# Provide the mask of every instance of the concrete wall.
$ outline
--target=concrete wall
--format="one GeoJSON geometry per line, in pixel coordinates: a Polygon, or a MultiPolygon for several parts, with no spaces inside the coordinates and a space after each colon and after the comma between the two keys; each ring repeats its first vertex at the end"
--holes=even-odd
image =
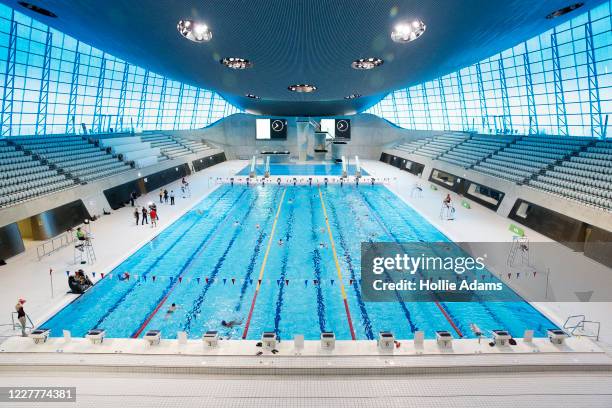
{"type": "MultiPolygon", "coordinates": [[[[298,159],[300,147],[298,139],[297,124],[298,118],[286,118],[288,122],[287,141],[264,141],[255,139],[255,120],[257,116],[249,114],[234,114],[205,129],[169,132],[184,137],[198,140],[203,138],[224,150],[228,159],[246,159],[263,150],[289,150],[293,158],[298,159]]],[[[357,155],[365,159],[378,159],[384,147],[403,139],[408,140],[426,137],[444,132],[415,131],[399,128],[374,115],[368,114],[361,114],[348,117],[351,121],[351,139],[346,149],[347,155],[352,156],[357,155]]],[[[309,160],[314,152],[314,133],[310,132],[307,150],[309,160]]]]}

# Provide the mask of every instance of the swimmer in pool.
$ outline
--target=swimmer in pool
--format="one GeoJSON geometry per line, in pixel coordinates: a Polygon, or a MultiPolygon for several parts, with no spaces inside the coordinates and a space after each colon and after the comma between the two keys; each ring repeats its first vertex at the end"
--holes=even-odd
{"type": "Polygon", "coordinates": [[[235,220],[233,225],[236,227],[240,225],[240,222],[237,220],[235,220]]]}
{"type": "Polygon", "coordinates": [[[280,246],[282,246],[284,243],[282,239],[283,238],[279,239],[278,244],[280,246]]]}
{"type": "Polygon", "coordinates": [[[256,224],[256,226],[255,226],[258,231],[260,228],[260,224],[256,224]]]}
{"type": "Polygon", "coordinates": [[[242,320],[229,320],[231,321],[222,320],[221,323],[223,327],[232,328],[236,326],[242,325],[242,320]]]}
{"type": "Polygon", "coordinates": [[[169,306],[167,310],[164,319],[168,319],[173,316],[174,312],[178,309],[178,306],[174,303],[172,303],[170,307],[169,306]]]}
{"type": "Polygon", "coordinates": [[[326,244],[322,242],[320,242],[319,247],[322,249],[326,248],[326,244]]]}

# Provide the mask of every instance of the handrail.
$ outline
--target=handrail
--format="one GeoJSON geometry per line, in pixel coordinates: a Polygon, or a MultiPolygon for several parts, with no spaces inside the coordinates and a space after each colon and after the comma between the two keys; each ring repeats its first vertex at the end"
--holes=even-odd
{"type": "MultiPolygon", "coordinates": [[[[11,313],[12,325],[14,330],[21,328],[21,323],[20,323],[17,318],[17,324],[15,317],[16,317],[18,313],[16,311],[11,313]]],[[[30,329],[34,328],[34,325],[28,314],[25,314],[27,320],[30,324],[30,326],[29,327],[26,323],[26,329],[30,329]]]]}
{"type": "Polygon", "coordinates": [[[586,320],[586,316],[583,314],[578,315],[572,315],[567,318],[563,325],[563,329],[568,330],[571,335],[575,335],[576,330],[580,329],[582,332],[579,334],[582,336],[594,338],[598,341],[599,339],[601,324],[601,322],[586,320]],[[589,334],[585,333],[585,323],[595,325],[596,329],[595,334],[589,334]],[[577,318],[579,319],[575,325],[569,325],[570,320],[577,318]]]}
{"type": "Polygon", "coordinates": [[[67,231],[59,235],[44,242],[37,247],[37,253],[39,262],[43,257],[50,255],[55,252],[69,245],[75,241],[75,238],[72,232],[67,231]]]}

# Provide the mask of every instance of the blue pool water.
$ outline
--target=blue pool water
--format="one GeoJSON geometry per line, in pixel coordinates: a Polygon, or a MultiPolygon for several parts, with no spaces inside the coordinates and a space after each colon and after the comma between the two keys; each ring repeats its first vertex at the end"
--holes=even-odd
{"type": "MultiPolygon", "coordinates": [[[[236,339],[243,337],[247,317],[253,308],[246,339],[258,339],[263,331],[276,331],[284,340],[300,333],[307,339],[319,339],[320,331],[334,331],[338,339],[352,339],[347,317],[350,313],[356,339],[373,339],[380,330],[391,330],[399,338],[412,338],[415,330],[424,330],[427,338],[433,338],[436,330],[447,330],[456,335],[456,331],[435,303],[372,303],[363,301],[358,281],[360,277],[360,245],[362,241],[399,242],[432,242],[449,241],[445,236],[383,186],[331,186],[327,187],[287,186],[233,186],[223,185],[104,277],[90,290],[64,308],[42,326],[51,329],[52,336],[61,336],[63,329],[70,330],[74,336],[82,336],[91,328],[104,328],[109,337],[141,336],[147,329],[161,329],[165,338],[175,338],[177,331],[186,331],[190,338],[198,338],[207,330],[217,330],[224,336],[236,339]],[[324,217],[325,206],[344,281],[339,281],[324,217]],[[221,326],[221,320],[237,320],[243,323],[231,329],[221,326]],[[341,285],[346,289],[348,314],[341,293],[341,285]],[[165,312],[173,302],[178,308],[172,315],[165,312]],[[261,272],[263,276],[258,296],[254,297],[261,272]],[[118,279],[129,271],[130,279],[118,279]],[[282,237],[284,245],[277,244],[282,237]]],[[[468,326],[474,322],[483,330],[506,329],[519,338],[525,329],[534,329],[539,337],[554,325],[527,302],[517,302],[463,303],[442,302],[441,306],[465,337],[474,337],[468,326]]]]}
{"type": "MultiPolygon", "coordinates": [[[[342,164],[333,164],[270,164],[270,176],[295,176],[299,175],[332,176],[342,176],[342,164]]],[[[240,171],[237,175],[245,176],[249,175],[250,169],[250,164],[240,171]]],[[[264,166],[259,164],[256,168],[256,172],[259,176],[264,174],[264,166]]],[[[348,175],[354,175],[356,171],[356,167],[353,165],[348,165],[348,175]]],[[[368,174],[365,170],[361,169],[362,176],[367,176],[368,174]]]]}

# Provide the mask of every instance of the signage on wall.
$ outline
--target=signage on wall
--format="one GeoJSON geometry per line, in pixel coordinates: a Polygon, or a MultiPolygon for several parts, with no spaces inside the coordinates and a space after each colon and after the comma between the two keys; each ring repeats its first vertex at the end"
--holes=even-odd
{"type": "Polygon", "coordinates": [[[350,119],[321,119],[320,122],[322,132],[326,132],[330,138],[347,140],[351,138],[351,126],[350,119]]]}
{"type": "Polygon", "coordinates": [[[256,140],[286,140],[287,136],[287,119],[256,119],[256,140]]]}

